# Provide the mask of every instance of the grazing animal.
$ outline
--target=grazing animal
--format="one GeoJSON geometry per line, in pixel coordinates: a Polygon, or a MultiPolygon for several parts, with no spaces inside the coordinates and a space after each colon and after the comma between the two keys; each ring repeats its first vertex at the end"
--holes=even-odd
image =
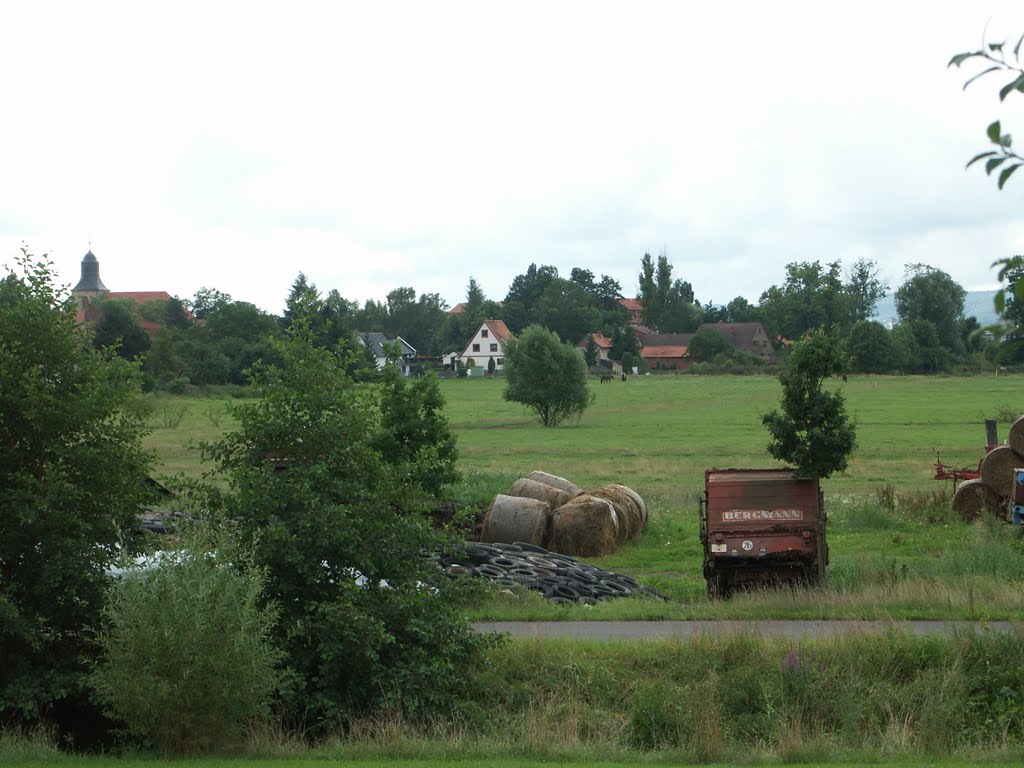
{"type": "Polygon", "coordinates": [[[609,374],[605,374],[601,376],[600,381],[602,383],[608,382],[612,381],[613,376],[609,374]]]}

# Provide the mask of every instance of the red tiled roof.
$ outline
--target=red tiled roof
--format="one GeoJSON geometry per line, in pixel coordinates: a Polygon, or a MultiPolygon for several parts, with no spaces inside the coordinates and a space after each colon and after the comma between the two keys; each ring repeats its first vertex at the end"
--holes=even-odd
{"type": "Polygon", "coordinates": [[[173,297],[165,291],[123,291],[117,292],[111,291],[105,295],[110,298],[131,298],[138,302],[153,300],[159,300],[168,301],[173,297]]]}
{"type": "Polygon", "coordinates": [[[600,333],[593,333],[586,336],[576,345],[580,348],[586,348],[587,344],[587,337],[593,337],[595,343],[597,347],[602,348],[609,349],[613,346],[613,342],[602,334],[600,333]]]}
{"type": "Polygon", "coordinates": [[[653,347],[643,347],[641,350],[641,357],[646,358],[662,359],[665,358],[682,358],[688,355],[688,346],[655,346],[653,347]]]}
{"type": "Polygon", "coordinates": [[[643,312],[643,303],[637,298],[620,298],[619,302],[626,310],[634,312],[643,312]]]}
{"type": "Polygon", "coordinates": [[[503,342],[514,336],[503,320],[486,319],[482,323],[487,326],[494,338],[501,342],[503,342]]]}
{"type": "Polygon", "coordinates": [[[446,314],[451,315],[464,314],[466,307],[466,303],[460,302],[453,306],[446,314]]]}

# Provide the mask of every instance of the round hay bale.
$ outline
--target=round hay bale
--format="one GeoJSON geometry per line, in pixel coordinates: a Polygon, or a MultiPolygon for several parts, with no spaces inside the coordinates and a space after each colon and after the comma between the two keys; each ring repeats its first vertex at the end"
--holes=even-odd
{"type": "Polygon", "coordinates": [[[955,492],[952,501],[952,509],[963,519],[969,522],[976,520],[984,513],[992,514],[1004,520],[1006,516],[1006,500],[1001,497],[980,479],[972,479],[960,483],[955,492]]]}
{"type": "Polygon", "coordinates": [[[484,518],[481,536],[481,541],[488,543],[510,543],[521,541],[540,546],[544,544],[547,537],[551,516],[551,507],[545,502],[540,500],[499,494],[494,499],[484,518]]]}
{"type": "Polygon", "coordinates": [[[567,479],[560,477],[541,471],[534,471],[529,475],[528,479],[543,483],[559,489],[569,494],[570,498],[578,496],[582,491],[579,487],[567,479]]]}
{"type": "Polygon", "coordinates": [[[616,545],[618,522],[615,510],[611,502],[605,499],[587,495],[580,495],[554,511],[551,522],[550,537],[547,548],[552,551],[576,557],[602,556],[614,553],[616,545]]]}
{"type": "Polygon", "coordinates": [[[981,467],[981,480],[1001,497],[1006,498],[1011,495],[1013,483],[1013,468],[1024,466],[1024,458],[1008,445],[1002,445],[993,449],[984,457],[981,467]]]}
{"type": "Polygon", "coordinates": [[[641,531],[643,523],[640,510],[633,497],[622,490],[622,486],[609,485],[586,492],[588,495],[608,500],[615,510],[618,522],[617,539],[619,543],[633,539],[641,531]]]}
{"type": "Polygon", "coordinates": [[[641,514],[641,530],[646,527],[647,517],[647,509],[646,504],[639,493],[624,485],[620,484],[613,484],[610,486],[620,489],[632,497],[638,506],[641,514]]]}
{"type": "Polygon", "coordinates": [[[1016,452],[1024,457],[1024,415],[1010,426],[1008,441],[1008,445],[1016,452]]]}
{"type": "Polygon", "coordinates": [[[547,502],[551,509],[556,509],[569,501],[571,497],[568,493],[553,486],[526,478],[520,478],[513,483],[507,495],[535,499],[547,502]]]}

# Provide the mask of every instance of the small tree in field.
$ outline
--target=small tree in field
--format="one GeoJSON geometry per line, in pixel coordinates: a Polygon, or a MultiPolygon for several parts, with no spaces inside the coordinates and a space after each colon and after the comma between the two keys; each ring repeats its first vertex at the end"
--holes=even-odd
{"type": "Polygon", "coordinates": [[[856,447],[855,430],[846,415],[843,396],[838,390],[831,392],[822,391],[825,378],[844,374],[847,362],[834,335],[818,328],[805,334],[791,349],[786,370],[779,376],[783,389],[781,411],[773,410],[763,416],[762,421],[772,437],[768,449],[772,456],[794,466],[798,476],[808,478],[826,478],[835,472],[846,470],[849,456],[856,447]]]}
{"type": "Polygon", "coordinates": [[[556,426],[567,418],[581,415],[594,399],[588,387],[586,363],[572,345],[561,342],[557,335],[542,327],[534,325],[526,328],[518,338],[507,345],[505,373],[507,385],[503,395],[504,400],[521,403],[536,412],[544,426],[556,426]]]}

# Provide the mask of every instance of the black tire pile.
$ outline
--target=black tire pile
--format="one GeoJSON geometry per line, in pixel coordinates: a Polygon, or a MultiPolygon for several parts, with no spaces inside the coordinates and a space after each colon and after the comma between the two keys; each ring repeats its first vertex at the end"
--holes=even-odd
{"type": "Polygon", "coordinates": [[[601,600],[631,596],[645,596],[668,600],[667,596],[652,588],[640,584],[631,577],[610,572],[528,543],[519,542],[512,544],[468,542],[466,549],[462,554],[441,556],[438,560],[444,574],[451,578],[476,576],[488,578],[497,585],[518,586],[541,593],[552,602],[564,604],[574,603],[593,605],[601,600]]]}

